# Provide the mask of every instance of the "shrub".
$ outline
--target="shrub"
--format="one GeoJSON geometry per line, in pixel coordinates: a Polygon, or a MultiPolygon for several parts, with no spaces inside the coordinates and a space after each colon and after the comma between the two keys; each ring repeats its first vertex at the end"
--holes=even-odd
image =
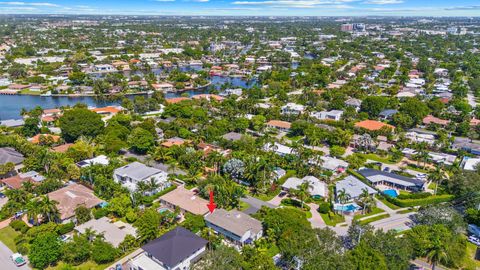
{"type": "Polygon", "coordinates": [[[136,221],[138,217],[136,213],[136,212],[133,211],[133,209],[131,209],[127,212],[126,217],[126,219],[128,223],[132,223],[136,221]]]}
{"type": "Polygon", "coordinates": [[[94,241],[91,255],[93,260],[98,264],[102,264],[109,263],[114,261],[116,256],[117,256],[117,250],[114,248],[112,244],[106,242],[100,239],[98,239],[94,241]]]}
{"type": "Polygon", "coordinates": [[[25,233],[29,228],[27,224],[22,220],[15,220],[10,222],[10,226],[16,231],[21,231],[19,232],[25,233]]]}
{"type": "Polygon", "coordinates": [[[105,208],[98,208],[93,211],[93,214],[95,219],[99,219],[107,215],[108,214],[108,210],[105,208]]]}
{"type": "Polygon", "coordinates": [[[427,192],[419,192],[421,193],[416,193],[402,194],[402,193],[398,195],[397,199],[403,200],[408,199],[423,199],[432,196],[432,194],[427,192]]]}
{"type": "MultiPolygon", "coordinates": [[[[302,203],[300,201],[288,198],[284,199],[281,202],[282,205],[295,207],[297,208],[301,208],[302,203]]],[[[303,206],[303,210],[308,211],[310,210],[310,207],[304,203],[303,206]]]]}
{"type": "Polygon", "coordinates": [[[432,196],[434,195],[425,198],[419,199],[401,199],[393,198],[388,196],[384,196],[388,202],[389,202],[398,206],[403,207],[423,206],[433,204],[442,203],[451,201],[454,197],[455,196],[447,194],[445,195],[440,195],[432,196]]]}
{"type": "Polygon", "coordinates": [[[72,231],[74,229],[75,225],[73,222],[69,222],[69,223],[57,225],[59,226],[56,229],[58,234],[62,235],[72,231]]]}
{"type": "Polygon", "coordinates": [[[324,202],[320,204],[319,205],[318,212],[323,213],[321,214],[326,214],[330,212],[330,203],[324,202]]]}

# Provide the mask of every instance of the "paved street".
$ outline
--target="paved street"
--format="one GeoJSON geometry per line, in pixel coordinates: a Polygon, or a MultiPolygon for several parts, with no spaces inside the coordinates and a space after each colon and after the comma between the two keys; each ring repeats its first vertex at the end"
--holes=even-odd
{"type": "Polygon", "coordinates": [[[0,243],[0,269],[5,270],[19,270],[32,269],[26,265],[25,265],[21,267],[16,267],[10,258],[10,255],[14,253],[6,246],[1,242],[0,243]]]}
{"type": "Polygon", "coordinates": [[[246,196],[245,198],[241,198],[241,202],[242,201],[250,205],[250,207],[242,212],[249,214],[253,214],[257,212],[263,206],[265,206],[271,208],[276,208],[276,206],[267,202],[265,202],[263,201],[250,196],[246,196]]]}

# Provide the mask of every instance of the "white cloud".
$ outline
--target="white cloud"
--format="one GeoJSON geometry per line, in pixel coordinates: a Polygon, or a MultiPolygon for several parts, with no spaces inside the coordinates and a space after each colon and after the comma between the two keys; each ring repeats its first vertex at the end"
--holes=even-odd
{"type": "Polygon", "coordinates": [[[157,2],[175,2],[175,0],[154,0],[157,2]]]}
{"type": "Polygon", "coordinates": [[[35,6],[52,7],[59,7],[59,5],[51,3],[43,2],[0,2],[0,5],[20,6],[35,6]]]}
{"type": "Polygon", "coordinates": [[[368,0],[370,1],[366,1],[365,4],[372,4],[381,5],[396,4],[400,4],[405,2],[402,0],[368,0]]]}
{"type": "Polygon", "coordinates": [[[357,1],[355,0],[277,0],[255,1],[248,0],[244,1],[236,1],[231,4],[237,5],[241,5],[264,6],[280,7],[301,8],[322,8],[343,9],[348,9],[353,7],[344,4],[357,1]]]}

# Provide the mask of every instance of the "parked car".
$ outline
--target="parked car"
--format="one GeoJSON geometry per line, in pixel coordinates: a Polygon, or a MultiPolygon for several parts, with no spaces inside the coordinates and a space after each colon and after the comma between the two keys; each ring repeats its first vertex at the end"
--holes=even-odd
{"type": "Polygon", "coordinates": [[[286,194],[287,196],[287,192],[283,191],[281,192],[280,192],[278,196],[281,198],[285,197],[286,194]]]}
{"type": "Polygon", "coordinates": [[[4,193],[0,192],[0,198],[5,198],[6,196],[4,193]]]}
{"type": "Polygon", "coordinates": [[[424,270],[424,268],[420,266],[413,264],[411,264],[409,268],[411,270],[424,270]]]}
{"type": "Polygon", "coordinates": [[[59,237],[61,241],[65,242],[69,241],[72,237],[71,235],[62,235],[59,237]]]}
{"type": "Polygon", "coordinates": [[[390,172],[391,168],[390,170],[390,167],[386,167],[382,170],[385,172],[390,172]]]}
{"type": "Polygon", "coordinates": [[[18,267],[19,267],[26,264],[26,261],[20,253],[15,253],[10,256],[10,257],[15,265],[18,267]]]}
{"type": "Polygon", "coordinates": [[[123,270],[123,268],[121,264],[116,264],[115,269],[116,270],[123,270]]]}
{"type": "Polygon", "coordinates": [[[19,211],[15,213],[13,217],[14,219],[18,219],[22,217],[24,213],[24,211],[19,211]]]}
{"type": "Polygon", "coordinates": [[[480,239],[475,236],[472,235],[468,237],[468,241],[478,246],[480,246],[480,239]]]}

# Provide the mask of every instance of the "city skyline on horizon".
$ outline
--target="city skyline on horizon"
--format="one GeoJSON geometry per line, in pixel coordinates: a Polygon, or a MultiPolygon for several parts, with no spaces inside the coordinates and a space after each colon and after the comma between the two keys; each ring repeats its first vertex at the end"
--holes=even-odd
{"type": "Polygon", "coordinates": [[[480,17],[480,2],[475,0],[459,0],[454,3],[444,0],[435,1],[421,0],[416,1],[412,0],[141,0],[137,1],[125,0],[114,1],[106,0],[100,3],[92,0],[79,0],[74,3],[64,0],[47,0],[43,1],[0,1],[0,14],[54,14],[77,15],[161,15],[194,16],[321,16],[401,16],[424,17],[480,17]]]}

